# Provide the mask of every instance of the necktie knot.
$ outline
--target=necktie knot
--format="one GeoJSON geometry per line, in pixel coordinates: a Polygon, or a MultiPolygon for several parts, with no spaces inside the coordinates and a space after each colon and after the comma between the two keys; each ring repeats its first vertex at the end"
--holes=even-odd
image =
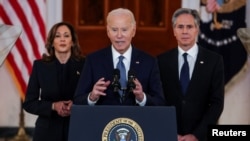
{"type": "Polygon", "coordinates": [[[119,58],[119,63],[121,60],[122,62],[124,58],[125,57],[121,55],[117,58],[119,58]]]}
{"type": "Polygon", "coordinates": [[[188,53],[183,53],[184,62],[187,62],[187,57],[188,53]]]}

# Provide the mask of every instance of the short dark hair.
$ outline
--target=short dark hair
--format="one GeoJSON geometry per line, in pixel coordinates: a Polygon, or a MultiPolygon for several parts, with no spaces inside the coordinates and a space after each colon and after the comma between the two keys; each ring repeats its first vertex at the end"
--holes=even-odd
{"type": "Polygon", "coordinates": [[[200,19],[201,21],[199,14],[197,10],[188,8],[180,8],[178,9],[174,12],[174,13],[172,17],[172,26],[174,27],[176,23],[176,18],[181,15],[184,14],[189,14],[193,16],[194,18],[195,24],[198,28],[200,25],[200,19]]]}

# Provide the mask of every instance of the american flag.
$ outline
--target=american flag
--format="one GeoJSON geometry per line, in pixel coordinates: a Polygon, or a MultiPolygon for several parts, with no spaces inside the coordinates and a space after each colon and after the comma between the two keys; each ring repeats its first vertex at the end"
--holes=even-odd
{"type": "Polygon", "coordinates": [[[45,21],[46,11],[46,0],[0,0],[0,24],[4,24],[11,25],[20,26],[22,30],[22,33],[15,43],[15,45],[10,52],[5,61],[10,74],[14,81],[18,91],[22,100],[24,99],[29,76],[32,70],[32,64],[35,59],[40,58],[44,50],[45,41],[46,35],[45,21]]]}

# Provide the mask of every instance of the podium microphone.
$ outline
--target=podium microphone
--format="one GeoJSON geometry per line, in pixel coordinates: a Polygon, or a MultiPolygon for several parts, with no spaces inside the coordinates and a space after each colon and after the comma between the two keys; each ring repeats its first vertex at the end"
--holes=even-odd
{"type": "Polygon", "coordinates": [[[113,82],[111,84],[112,88],[113,86],[113,91],[116,92],[117,92],[121,89],[121,85],[119,81],[120,77],[120,70],[118,69],[114,69],[113,74],[113,82]]]}
{"type": "Polygon", "coordinates": [[[128,73],[128,79],[127,88],[129,91],[130,92],[134,91],[132,90],[135,89],[136,86],[133,80],[135,79],[135,74],[133,70],[129,70],[128,73]]]}

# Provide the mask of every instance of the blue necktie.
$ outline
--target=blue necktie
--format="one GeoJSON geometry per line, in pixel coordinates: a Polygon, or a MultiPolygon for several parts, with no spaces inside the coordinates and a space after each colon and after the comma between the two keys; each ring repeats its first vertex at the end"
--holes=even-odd
{"type": "Polygon", "coordinates": [[[184,62],[184,63],[181,69],[180,77],[181,87],[182,85],[182,90],[183,94],[185,94],[189,83],[190,78],[189,75],[189,67],[187,59],[187,55],[189,54],[185,53],[183,54],[184,62]]]}
{"type": "MultiPolygon", "coordinates": [[[[120,81],[119,79],[121,86],[121,88],[122,90],[126,89],[126,71],[125,66],[123,62],[124,56],[119,56],[119,60],[117,64],[117,67],[120,71],[120,81]]],[[[120,94],[122,95],[123,93],[121,90],[120,94]]]]}

